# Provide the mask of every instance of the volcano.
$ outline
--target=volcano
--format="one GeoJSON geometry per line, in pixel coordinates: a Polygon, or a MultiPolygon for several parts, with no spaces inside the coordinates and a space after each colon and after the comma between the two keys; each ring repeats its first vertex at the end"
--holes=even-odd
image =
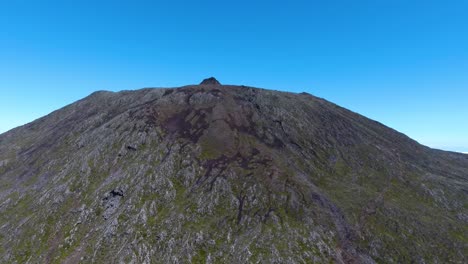
{"type": "Polygon", "coordinates": [[[7,263],[355,263],[466,263],[468,236],[468,155],[431,149],[384,125],[307,93],[288,93],[244,86],[224,85],[210,77],[199,84],[173,88],[153,88],[116,92],[100,91],[37,120],[0,135],[0,262],[7,263]]]}

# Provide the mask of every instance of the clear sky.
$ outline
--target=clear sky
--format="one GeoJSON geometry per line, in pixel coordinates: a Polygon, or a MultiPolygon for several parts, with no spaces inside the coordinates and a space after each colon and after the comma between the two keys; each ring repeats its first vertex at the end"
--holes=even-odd
{"type": "Polygon", "coordinates": [[[177,86],[200,82],[204,77],[215,76],[223,83],[240,84],[297,92],[305,91],[324,98],[390,126],[429,146],[449,150],[468,152],[468,1],[367,0],[277,1],[202,1],[48,1],[0,0],[0,133],[24,124],[83,97],[96,90],[118,90],[154,87],[177,86]]]}

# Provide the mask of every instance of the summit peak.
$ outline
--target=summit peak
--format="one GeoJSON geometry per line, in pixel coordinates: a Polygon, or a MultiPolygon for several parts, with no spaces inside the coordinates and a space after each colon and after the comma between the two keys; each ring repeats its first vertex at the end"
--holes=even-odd
{"type": "Polygon", "coordinates": [[[212,77],[208,78],[207,78],[203,80],[200,84],[201,85],[221,85],[221,84],[216,78],[212,77]]]}

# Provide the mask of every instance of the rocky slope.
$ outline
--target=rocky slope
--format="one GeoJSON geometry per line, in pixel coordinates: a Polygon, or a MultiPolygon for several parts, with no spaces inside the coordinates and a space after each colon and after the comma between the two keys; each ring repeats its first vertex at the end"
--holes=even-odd
{"type": "Polygon", "coordinates": [[[468,155],[430,149],[381,124],[306,93],[296,94],[239,86],[220,85],[214,78],[200,84],[170,89],[146,89],[114,93],[101,91],[31,123],[0,135],[0,262],[7,263],[347,263],[466,263],[468,236],[468,155]]]}

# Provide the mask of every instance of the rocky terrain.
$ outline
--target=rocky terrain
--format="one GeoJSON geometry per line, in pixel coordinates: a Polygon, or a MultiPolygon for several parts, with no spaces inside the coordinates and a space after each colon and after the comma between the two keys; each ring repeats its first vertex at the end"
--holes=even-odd
{"type": "Polygon", "coordinates": [[[200,84],[168,89],[147,89],[117,92],[100,91],[33,122],[0,135],[0,263],[468,263],[468,155],[431,149],[386,126],[306,93],[297,94],[240,86],[222,85],[212,77],[200,84]]]}

